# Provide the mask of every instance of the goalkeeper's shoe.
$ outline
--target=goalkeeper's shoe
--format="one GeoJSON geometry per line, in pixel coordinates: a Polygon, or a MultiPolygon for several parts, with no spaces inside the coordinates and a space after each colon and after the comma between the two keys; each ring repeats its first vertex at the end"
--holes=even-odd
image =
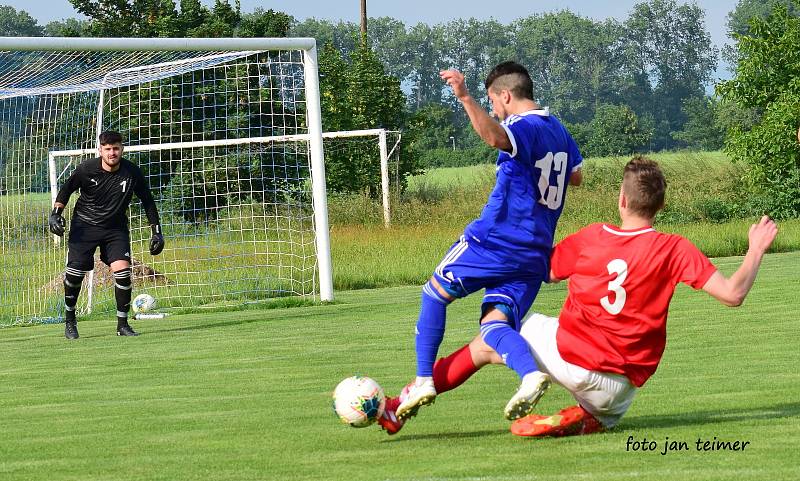
{"type": "Polygon", "coordinates": [[[385,408],[383,414],[378,419],[378,423],[385,432],[390,435],[394,435],[401,430],[405,422],[397,417],[396,412],[401,402],[400,397],[386,398],[385,408]]]}
{"type": "Polygon", "coordinates": [[[77,327],[77,323],[74,321],[71,322],[66,320],[65,325],[65,338],[71,340],[78,339],[79,335],[77,327]]]}
{"type": "Polygon", "coordinates": [[[139,334],[133,330],[133,328],[129,325],[124,325],[117,328],[117,335],[120,336],[138,336],[139,334]]]}
{"type": "Polygon", "coordinates": [[[511,420],[519,419],[532,413],[539,400],[544,394],[551,384],[550,376],[539,371],[535,371],[524,376],[518,390],[507,404],[504,411],[506,419],[511,420]]]}
{"type": "Polygon", "coordinates": [[[544,437],[548,436],[555,437],[595,433],[604,431],[604,427],[595,417],[579,406],[571,406],[560,411],[556,414],[551,416],[545,416],[533,414],[517,420],[511,426],[512,434],[519,436],[544,437]]]}
{"type": "Polygon", "coordinates": [[[420,407],[434,403],[437,394],[435,388],[432,377],[420,378],[413,384],[409,386],[407,395],[398,406],[396,414],[399,419],[404,421],[416,415],[420,407]]]}

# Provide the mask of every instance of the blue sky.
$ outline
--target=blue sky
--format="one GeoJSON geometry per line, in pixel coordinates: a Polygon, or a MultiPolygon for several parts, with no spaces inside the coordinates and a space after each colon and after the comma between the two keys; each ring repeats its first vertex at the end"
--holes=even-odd
{"type": "MultiPolygon", "coordinates": [[[[421,22],[432,24],[444,22],[456,18],[493,18],[503,23],[535,13],[568,9],[581,15],[596,19],[614,18],[625,19],[637,0],[600,1],[588,0],[507,0],[495,3],[484,0],[368,0],[368,16],[390,16],[412,25],[421,22]]],[[[258,7],[283,11],[299,19],[311,17],[359,22],[360,0],[274,0],[270,1],[256,0],[241,0],[242,10],[248,13],[258,7]]],[[[4,4],[27,11],[42,24],[55,20],[77,16],[68,0],[0,0],[0,5],[4,4]]],[[[697,4],[706,11],[706,26],[714,43],[718,47],[729,41],[725,27],[727,14],[736,6],[738,0],[696,0],[697,4]]],[[[213,0],[202,0],[207,5],[213,5],[213,0]]],[[[728,77],[721,68],[717,75],[728,77]]]]}

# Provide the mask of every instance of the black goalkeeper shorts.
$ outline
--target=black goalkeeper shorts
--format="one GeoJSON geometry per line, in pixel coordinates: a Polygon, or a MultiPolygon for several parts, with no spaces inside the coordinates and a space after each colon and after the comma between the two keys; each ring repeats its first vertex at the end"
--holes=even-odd
{"type": "Polygon", "coordinates": [[[100,258],[107,265],[119,260],[131,261],[130,252],[130,234],[126,226],[120,227],[102,227],[91,225],[74,218],[70,226],[68,246],[68,259],[67,266],[86,271],[92,270],[94,266],[94,255],[96,248],[100,247],[100,258]]]}

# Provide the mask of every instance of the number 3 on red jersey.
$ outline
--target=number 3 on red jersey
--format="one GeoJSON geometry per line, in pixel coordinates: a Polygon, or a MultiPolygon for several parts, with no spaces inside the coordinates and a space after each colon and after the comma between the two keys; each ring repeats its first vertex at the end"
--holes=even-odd
{"type": "Polygon", "coordinates": [[[608,296],[603,297],[600,301],[602,307],[611,314],[615,315],[619,314],[622,310],[626,301],[626,292],[622,285],[627,277],[627,263],[621,259],[614,259],[607,264],[607,269],[609,274],[617,274],[617,277],[609,282],[608,290],[615,294],[613,304],[608,296]]]}

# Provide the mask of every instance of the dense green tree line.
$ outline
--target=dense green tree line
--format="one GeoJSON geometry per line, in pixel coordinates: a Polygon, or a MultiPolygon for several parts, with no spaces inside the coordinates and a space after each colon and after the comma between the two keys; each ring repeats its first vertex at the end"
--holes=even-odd
{"type": "MultiPolygon", "coordinates": [[[[600,109],[605,118],[612,110],[623,116],[614,122],[633,121],[641,130],[636,142],[621,140],[607,150],[600,144],[587,154],[615,153],[621,146],[626,153],[636,149],[658,150],[686,146],[684,141],[674,136],[686,124],[687,116],[682,107],[686,100],[703,98],[716,63],[717,53],[705,28],[702,9],[693,4],[679,4],[673,0],[652,0],[637,4],[625,21],[587,19],[568,11],[531,15],[505,25],[494,20],[460,19],[431,26],[423,24],[408,26],[393,18],[371,18],[368,34],[375,51],[390,73],[398,77],[408,93],[409,107],[413,112],[431,104],[448,106],[453,112],[459,138],[464,139],[466,119],[456,101],[442,85],[437,72],[444,68],[458,68],[465,73],[469,87],[477,98],[486,98],[482,80],[493,65],[510,57],[528,66],[533,78],[537,97],[564,121],[586,130],[600,109]],[[609,110],[608,105],[620,107],[609,110]]],[[[357,45],[357,24],[309,19],[292,26],[290,35],[314,36],[346,53],[357,45]]],[[[439,147],[445,147],[449,139],[443,138],[439,147]]]]}

